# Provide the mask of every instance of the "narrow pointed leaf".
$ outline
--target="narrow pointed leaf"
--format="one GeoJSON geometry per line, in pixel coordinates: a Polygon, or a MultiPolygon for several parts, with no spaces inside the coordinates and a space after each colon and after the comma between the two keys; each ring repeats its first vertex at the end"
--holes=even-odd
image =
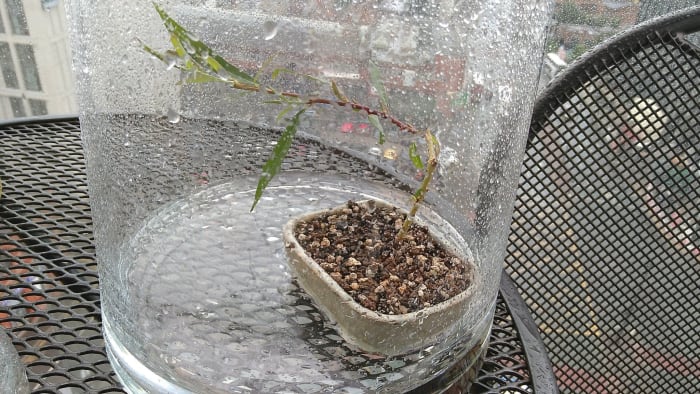
{"type": "MultiPolygon", "coordinates": [[[[321,78],[315,77],[311,75],[305,74],[302,75],[302,76],[309,80],[316,82],[320,84],[325,84],[329,81],[327,81],[321,78]]],[[[299,73],[296,74],[299,75],[299,73]]]]}
{"type": "Polygon", "coordinates": [[[343,93],[337,85],[335,81],[331,81],[331,89],[333,93],[336,97],[339,100],[346,103],[349,102],[348,98],[343,93]]]}
{"type": "Polygon", "coordinates": [[[270,182],[279,171],[283,161],[292,143],[298,128],[300,116],[304,113],[306,109],[302,109],[295,114],[292,118],[290,124],[286,126],[285,130],[282,134],[273,150],[272,155],[264,165],[262,169],[263,173],[259,179],[253,203],[251,209],[252,212],[260,199],[264,191],[270,182]]]}
{"type": "Polygon", "coordinates": [[[274,69],[271,74],[271,78],[272,80],[276,80],[278,78],[280,74],[285,73],[291,74],[295,72],[294,71],[284,68],[276,68],[278,69],[274,69]]]}
{"type": "Polygon", "coordinates": [[[222,57],[201,41],[195,38],[184,28],[173,19],[158,5],[154,5],[164,23],[166,29],[170,32],[172,41],[176,51],[184,50],[189,57],[199,66],[204,69],[217,73],[219,71],[212,68],[212,64],[216,64],[230,75],[234,79],[238,81],[253,84],[257,84],[254,78],[228,62],[222,57]]]}
{"type": "Polygon", "coordinates": [[[421,170],[425,167],[420,156],[417,151],[417,146],[415,142],[412,142],[409,147],[409,156],[415,168],[421,170]]]}
{"type": "Polygon", "coordinates": [[[207,57],[206,59],[207,63],[211,69],[218,73],[219,71],[222,67],[213,57],[207,57]]]}
{"type": "Polygon", "coordinates": [[[171,34],[171,42],[172,44],[177,57],[182,58],[184,58],[187,54],[181,42],[177,36],[173,34],[171,34]]]}
{"type": "Polygon", "coordinates": [[[203,83],[222,82],[222,78],[213,76],[196,70],[185,80],[185,83],[189,83],[194,84],[203,83]]]}
{"type": "Polygon", "coordinates": [[[142,47],[142,49],[151,55],[163,62],[166,63],[165,56],[165,55],[153,49],[147,45],[142,42],[141,41],[142,47]]]}
{"type": "Polygon", "coordinates": [[[371,124],[378,130],[379,134],[378,142],[380,145],[385,143],[385,138],[384,131],[378,116],[376,115],[370,114],[372,115],[368,115],[368,119],[371,124]]]}
{"type": "Polygon", "coordinates": [[[422,187],[420,187],[414,192],[413,197],[415,201],[421,201],[425,193],[425,189],[422,187]]]}
{"type": "Polygon", "coordinates": [[[386,113],[389,113],[389,108],[387,95],[385,87],[382,81],[380,70],[378,68],[372,61],[369,64],[370,77],[370,81],[373,87],[377,92],[379,96],[381,110],[386,113]]]}
{"type": "Polygon", "coordinates": [[[440,152],[440,148],[439,143],[436,137],[427,129],[425,133],[426,141],[428,148],[428,161],[437,161],[440,152]]]}

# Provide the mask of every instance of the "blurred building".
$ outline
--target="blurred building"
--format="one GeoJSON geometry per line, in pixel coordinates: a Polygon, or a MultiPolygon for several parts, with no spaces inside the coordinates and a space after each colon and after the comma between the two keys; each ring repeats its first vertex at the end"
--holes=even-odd
{"type": "Polygon", "coordinates": [[[635,24],[638,16],[640,5],[640,0],[557,0],[555,11],[555,25],[554,34],[549,45],[549,50],[562,45],[566,48],[566,57],[565,61],[570,62],[595,45],[610,36],[635,24]]]}
{"type": "MultiPolygon", "coordinates": [[[[659,16],[678,11],[682,9],[694,6],[700,6],[700,0],[641,0],[640,10],[638,18],[638,22],[642,22],[659,16]]],[[[700,47],[700,32],[688,35],[687,40],[700,47]]]]}
{"type": "Polygon", "coordinates": [[[77,104],[74,95],[74,87],[68,38],[68,26],[63,4],[58,0],[0,0],[0,70],[2,74],[0,81],[0,119],[54,114],[77,113],[77,104]]]}
{"type": "Polygon", "coordinates": [[[639,0],[641,1],[638,21],[641,22],[650,19],[689,7],[700,5],[700,0],[639,0]]]}

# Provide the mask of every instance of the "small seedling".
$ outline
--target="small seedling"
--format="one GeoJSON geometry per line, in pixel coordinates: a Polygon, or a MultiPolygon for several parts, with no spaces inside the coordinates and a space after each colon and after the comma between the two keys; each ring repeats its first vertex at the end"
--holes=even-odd
{"type": "MultiPolygon", "coordinates": [[[[437,166],[440,150],[438,141],[429,130],[420,131],[410,124],[399,120],[390,113],[387,95],[378,68],[370,63],[370,82],[379,95],[380,108],[376,109],[347,97],[335,81],[327,81],[308,75],[303,77],[324,84],[334,99],[323,98],[317,94],[283,91],[261,83],[260,78],[265,71],[265,63],[253,77],[231,64],[200,40],[196,38],[170,16],[160,6],[154,5],[169,33],[173,48],[164,52],[159,52],[142,42],[142,46],[145,51],[168,65],[185,73],[184,83],[222,83],[241,91],[265,93],[272,97],[265,103],[282,107],[277,117],[278,121],[284,119],[286,115],[293,113],[275,146],[271,155],[262,168],[251,210],[255,208],[267,186],[278,172],[298,130],[301,115],[311,107],[319,105],[329,105],[341,110],[351,110],[365,113],[370,123],[379,131],[378,144],[385,143],[385,135],[380,119],[387,120],[401,131],[424,136],[426,149],[425,156],[420,156],[416,142],[412,143],[409,148],[409,156],[415,168],[425,171],[425,175],[419,187],[413,194],[413,204],[398,236],[402,238],[407,232],[428,190],[437,166]]],[[[275,81],[281,73],[295,73],[291,70],[279,68],[270,71],[270,80],[275,81]]]]}

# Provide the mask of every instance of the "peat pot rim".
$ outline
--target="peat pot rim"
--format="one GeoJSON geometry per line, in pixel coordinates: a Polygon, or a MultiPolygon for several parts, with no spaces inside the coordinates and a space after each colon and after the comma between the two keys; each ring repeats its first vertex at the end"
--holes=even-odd
{"type": "MultiPolygon", "coordinates": [[[[342,209],[347,206],[344,204],[333,208],[328,208],[304,214],[291,219],[283,226],[283,238],[285,242],[285,248],[289,253],[293,253],[299,258],[304,260],[308,267],[321,277],[339,297],[361,315],[371,315],[375,319],[389,324],[398,325],[440,312],[452,307],[456,304],[466,303],[476,293],[477,283],[476,268],[473,261],[462,253],[458,253],[457,247],[446,244],[429,229],[430,235],[445,248],[459,257],[470,267],[470,285],[462,292],[440,303],[417,311],[396,315],[385,314],[370,310],[357,302],[313,259],[307,255],[293,233],[297,223],[302,222],[317,216],[342,209]]],[[[376,204],[383,207],[396,208],[402,213],[407,214],[405,210],[381,200],[372,199],[376,204]]],[[[371,200],[361,200],[354,203],[364,206],[371,200]]],[[[415,222],[421,225],[425,225],[416,217],[415,222]]]]}

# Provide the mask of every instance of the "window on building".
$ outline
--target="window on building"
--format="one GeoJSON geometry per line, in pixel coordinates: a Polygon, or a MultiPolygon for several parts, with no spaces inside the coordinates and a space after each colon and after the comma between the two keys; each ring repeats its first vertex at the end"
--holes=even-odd
{"type": "Polygon", "coordinates": [[[25,117],[26,113],[24,108],[24,104],[22,99],[17,97],[9,97],[11,109],[12,109],[13,115],[15,118],[20,117],[25,117]]]}
{"type": "Polygon", "coordinates": [[[13,34],[20,35],[29,35],[29,32],[23,5],[21,0],[5,0],[9,19],[12,31],[13,34]]]}
{"type": "Polygon", "coordinates": [[[41,116],[46,115],[48,114],[46,102],[47,101],[35,99],[29,99],[29,105],[31,113],[34,116],[41,116]]]}
{"type": "Polygon", "coordinates": [[[19,88],[18,80],[11,53],[9,44],[5,42],[0,42],[0,66],[5,84],[6,88],[19,88]]]}
{"type": "Polygon", "coordinates": [[[41,91],[41,85],[40,81],[33,48],[31,45],[23,44],[15,44],[15,47],[22,72],[23,78],[26,90],[41,91]]]}
{"type": "Polygon", "coordinates": [[[58,0],[41,0],[42,8],[44,11],[48,11],[57,6],[58,6],[58,0]]]}

